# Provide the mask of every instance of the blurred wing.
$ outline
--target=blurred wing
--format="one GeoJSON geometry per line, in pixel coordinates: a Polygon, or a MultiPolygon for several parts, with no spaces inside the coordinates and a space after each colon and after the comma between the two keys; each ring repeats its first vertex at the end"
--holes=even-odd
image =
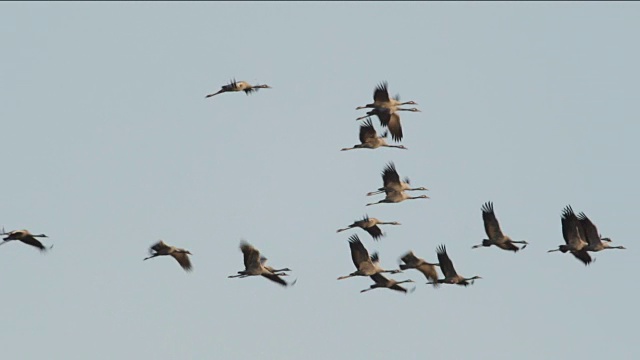
{"type": "Polygon", "coordinates": [[[287,283],[277,275],[269,273],[263,273],[262,276],[272,281],[284,286],[287,286],[287,283]]]}
{"type": "Polygon", "coordinates": [[[395,165],[393,162],[389,162],[383,171],[382,175],[383,181],[383,186],[386,187],[390,186],[392,184],[400,184],[400,179],[395,167],[395,165]]]}
{"type": "Polygon", "coordinates": [[[435,283],[438,279],[438,274],[436,269],[434,265],[424,264],[423,264],[416,268],[421,272],[422,272],[427,279],[435,283]]]}
{"type": "Polygon", "coordinates": [[[596,245],[601,242],[599,233],[597,228],[583,212],[581,212],[578,217],[579,222],[584,235],[586,239],[590,245],[596,245]]]}
{"type": "Polygon", "coordinates": [[[260,254],[258,250],[251,245],[245,242],[242,242],[240,248],[243,253],[245,269],[254,268],[260,266],[260,254]]]}
{"type": "Polygon", "coordinates": [[[418,258],[414,255],[412,251],[410,251],[403,256],[401,257],[401,261],[402,261],[407,265],[414,265],[418,263],[419,262],[418,258]]]}
{"type": "Polygon", "coordinates": [[[374,98],[374,102],[389,102],[390,100],[388,93],[388,85],[386,81],[381,83],[376,87],[373,97],[374,98]]]}
{"type": "Polygon", "coordinates": [[[584,250],[580,250],[582,251],[571,251],[571,254],[579,260],[586,265],[589,265],[592,261],[592,259],[590,255],[584,250]]]}
{"type": "Polygon", "coordinates": [[[171,255],[173,258],[177,260],[177,261],[183,269],[187,271],[191,271],[192,267],[188,254],[179,252],[173,252],[171,255]]]}
{"type": "Polygon", "coordinates": [[[369,139],[376,138],[377,134],[375,129],[372,124],[370,119],[367,119],[360,127],[359,138],[361,143],[366,143],[369,139]]]}
{"type": "Polygon", "coordinates": [[[33,246],[37,248],[41,251],[46,251],[47,249],[40,241],[35,238],[31,236],[29,236],[19,239],[22,242],[29,245],[33,246]]]}
{"type": "Polygon", "coordinates": [[[360,264],[365,262],[369,262],[370,260],[368,252],[360,240],[358,236],[354,234],[349,239],[349,244],[351,251],[351,255],[354,266],[358,269],[360,268],[360,264]]]}
{"type": "Polygon", "coordinates": [[[437,249],[437,254],[440,266],[440,267],[446,279],[448,277],[453,277],[457,275],[452,262],[448,256],[446,249],[444,245],[440,245],[437,249]]]}
{"type": "Polygon", "coordinates": [[[383,236],[383,233],[381,229],[376,225],[374,225],[374,226],[366,228],[363,229],[370,234],[374,240],[377,240],[383,236]]]}
{"type": "Polygon", "coordinates": [[[401,141],[403,137],[402,126],[401,128],[400,118],[398,114],[394,112],[390,114],[390,119],[387,127],[388,127],[389,131],[391,134],[392,139],[397,142],[401,141]]]}

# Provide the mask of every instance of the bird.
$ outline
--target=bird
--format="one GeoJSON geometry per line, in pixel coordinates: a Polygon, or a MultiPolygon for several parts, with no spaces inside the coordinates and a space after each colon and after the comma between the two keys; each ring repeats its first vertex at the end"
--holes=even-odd
{"type": "Polygon", "coordinates": [[[596,252],[607,249],[627,249],[623,246],[610,246],[611,239],[607,238],[602,238],[597,229],[597,228],[583,212],[578,214],[578,219],[588,244],[585,250],[587,251],[596,252]]]}
{"type": "Polygon", "coordinates": [[[414,199],[429,198],[428,196],[424,195],[414,197],[408,196],[403,190],[402,192],[396,191],[388,191],[384,199],[377,202],[365,204],[369,206],[377,204],[386,203],[397,203],[401,202],[405,200],[414,199]]]}
{"type": "Polygon", "coordinates": [[[367,108],[383,108],[391,106],[408,105],[417,105],[417,103],[413,101],[404,102],[400,102],[398,96],[394,99],[390,99],[388,92],[388,83],[385,81],[378,85],[374,91],[374,102],[363,106],[357,106],[356,110],[367,108]]]}
{"type": "Polygon", "coordinates": [[[371,116],[375,115],[379,118],[380,125],[387,128],[391,134],[392,139],[397,142],[401,141],[403,138],[403,132],[398,111],[422,112],[416,108],[400,108],[396,106],[390,106],[383,108],[376,108],[366,113],[366,115],[356,118],[356,121],[371,117],[371,116]]]}
{"type": "Polygon", "coordinates": [[[492,202],[487,202],[481,207],[485,231],[489,239],[483,239],[482,244],[472,246],[472,250],[479,247],[487,247],[494,245],[504,250],[517,252],[517,251],[525,248],[529,243],[525,241],[515,241],[503,234],[500,228],[499,223],[495,215],[492,202]],[[514,243],[520,243],[524,244],[521,249],[514,243]]]}
{"type": "Polygon", "coordinates": [[[369,218],[368,215],[365,215],[362,220],[355,221],[350,225],[346,228],[339,229],[335,232],[341,232],[356,227],[360,227],[371,235],[374,240],[378,240],[385,235],[380,228],[376,225],[401,225],[400,223],[395,221],[391,222],[383,222],[376,218],[369,218]]]}
{"type": "Polygon", "coordinates": [[[265,265],[267,258],[260,256],[260,252],[253,246],[243,240],[240,242],[240,250],[242,250],[245,270],[237,271],[238,275],[230,275],[229,278],[242,278],[250,276],[262,276],[283,286],[293,285],[296,282],[289,284],[279,276],[286,275],[283,271],[292,271],[288,268],[280,269],[275,269],[265,265]]]}
{"type": "Polygon", "coordinates": [[[382,136],[378,136],[376,131],[370,120],[366,120],[360,127],[359,137],[361,144],[357,144],[350,148],[342,148],[341,151],[353,150],[354,149],[375,149],[381,147],[389,147],[403,149],[408,149],[402,145],[390,145],[384,140],[387,136],[387,132],[383,132],[382,136]]]}
{"type": "Polygon", "coordinates": [[[400,264],[399,266],[401,270],[411,269],[415,269],[421,272],[427,279],[432,281],[434,286],[437,286],[438,274],[436,267],[441,265],[437,263],[430,263],[421,258],[416,257],[412,251],[409,251],[399,259],[405,264],[400,264]]]}
{"type": "Polygon", "coordinates": [[[264,84],[256,85],[252,85],[247,82],[243,81],[237,81],[233,78],[227,85],[223,85],[220,90],[215,93],[209,94],[204,98],[208,98],[225,92],[235,92],[244,91],[248,95],[252,93],[257,91],[262,88],[272,88],[268,85],[264,84]]]}
{"type": "Polygon", "coordinates": [[[149,250],[151,256],[143,259],[143,261],[159,256],[164,256],[168,255],[173,257],[185,271],[192,271],[192,265],[190,259],[188,255],[193,255],[187,250],[168,245],[161,240],[160,241],[151,246],[149,250]]]}
{"type": "MultiPolygon", "coordinates": [[[[368,288],[360,291],[362,293],[378,288],[386,288],[407,293],[407,289],[403,288],[398,284],[404,283],[413,282],[413,280],[409,279],[401,281],[397,281],[392,279],[389,279],[380,273],[375,274],[369,277],[376,282],[368,288]]],[[[416,290],[414,288],[409,291],[416,290]]]]}
{"type": "Polygon", "coordinates": [[[588,244],[584,234],[583,229],[577,217],[573,211],[572,207],[569,205],[563,209],[561,220],[563,236],[566,244],[560,245],[559,244],[558,249],[549,250],[548,252],[560,251],[565,254],[568,251],[585,265],[589,265],[593,260],[586,250],[588,244]]]}
{"type": "Polygon", "coordinates": [[[356,276],[370,276],[379,273],[398,273],[402,270],[384,270],[379,265],[379,257],[377,253],[373,253],[370,257],[368,252],[360,240],[358,236],[354,234],[349,239],[349,245],[350,247],[352,260],[357,270],[348,275],[338,277],[338,280],[340,280],[356,276]]]}
{"type": "Polygon", "coordinates": [[[52,248],[53,245],[49,247],[45,247],[36,237],[47,238],[48,236],[44,234],[36,234],[38,235],[31,234],[27,229],[17,230],[11,231],[7,233],[3,227],[1,235],[7,235],[7,237],[3,238],[4,241],[0,245],[5,244],[10,241],[17,240],[37,248],[41,251],[44,252],[52,248]]]}
{"type": "Polygon", "coordinates": [[[479,276],[474,276],[470,278],[465,278],[457,273],[454,268],[453,264],[448,255],[446,249],[444,245],[440,245],[436,250],[441,270],[445,278],[429,282],[426,284],[442,283],[451,284],[455,284],[463,286],[467,286],[474,283],[474,280],[479,279],[483,279],[479,276]]]}
{"type": "Polygon", "coordinates": [[[383,170],[382,172],[383,186],[376,191],[367,193],[367,196],[370,196],[382,193],[382,192],[397,191],[427,191],[427,188],[423,187],[412,188],[410,184],[410,179],[407,177],[405,177],[404,181],[401,181],[393,162],[389,162],[383,170]]]}

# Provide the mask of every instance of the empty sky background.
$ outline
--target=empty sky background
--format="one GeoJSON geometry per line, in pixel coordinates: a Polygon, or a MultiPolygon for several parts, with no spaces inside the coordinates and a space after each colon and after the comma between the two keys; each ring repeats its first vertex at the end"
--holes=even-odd
{"type": "Polygon", "coordinates": [[[503,359],[628,359],[640,357],[637,343],[639,250],[637,231],[639,126],[640,4],[632,3],[369,3],[3,3],[0,7],[0,96],[2,185],[0,226],[48,234],[54,247],[47,255],[16,241],[0,247],[2,357],[8,359],[245,359],[249,358],[292,359],[488,358],[503,359]],[[434,290],[414,269],[392,277],[415,280],[416,292],[406,295],[385,289],[359,294],[373,282],[369,278],[335,279],[353,271],[347,238],[356,232],[370,251],[379,250],[382,267],[396,268],[399,256],[410,249],[429,261],[436,261],[435,246],[445,244],[459,274],[484,277],[468,288],[449,285],[434,290]],[[388,80],[390,93],[418,102],[422,113],[402,113],[407,151],[396,149],[338,151],[359,142],[356,106],[371,102],[376,83],[388,80]],[[587,268],[569,254],[545,252],[563,243],[559,214],[567,204],[591,217],[602,234],[629,248],[595,253],[596,262],[587,268]],[[428,186],[430,199],[364,207],[375,198],[364,196],[381,185],[380,172],[389,160],[416,186],[428,186]],[[238,244],[242,238],[258,247],[274,267],[291,267],[298,284],[285,289],[263,278],[227,279],[243,267],[238,244]],[[470,249],[485,237],[480,206],[492,200],[504,233],[532,243],[518,254],[492,248],[470,249]],[[143,262],[149,246],[160,239],[193,252],[194,273],[185,273],[172,258],[163,257],[143,262]],[[366,214],[403,225],[385,227],[387,237],[377,243],[361,230],[334,232],[366,214]],[[232,78],[273,86],[252,95],[233,93],[204,99],[232,78]]]}

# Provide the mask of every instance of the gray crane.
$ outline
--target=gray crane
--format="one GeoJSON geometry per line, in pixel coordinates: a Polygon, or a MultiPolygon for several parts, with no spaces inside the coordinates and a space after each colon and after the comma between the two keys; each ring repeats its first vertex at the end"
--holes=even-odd
{"type": "Polygon", "coordinates": [[[47,235],[43,234],[39,234],[35,235],[30,233],[27,229],[18,230],[14,230],[7,233],[3,227],[1,235],[7,235],[7,237],[3,238],[4,241],[0,245],[6,244],[10,241],[17,240],[37,248],[41,251],[45,252],[53,247],[53,245],[50,247],[45,247],[40,241],[36,239],[38,237],[43,238],[47,238],[47,235]]]}
{"type": "Polygon", "coordinates": [[[481,207],[485,231],[489,239],[483,239],[481,244],[472,246],[472,250],[479,247],[487,247],[494,245],[501,249],[516,252],[525,248],[529,243],[525,241],[515,241],[502,233],[499,223],[495,215],[492,202],[487,202],[481,207]],[[520,248],[514,244],[517,243],[525,244],[520,248]]]}
{"type": "Polygon", "coordinates": [[[578,218],[580,225],[588,243],[586,251],[596,252],[607,249],[627,249],[623,246],[610,246],[611,239],[607,238],[602,238],[598,231],[597,227],[591,221],[582,211],[578,216],[578,218]]]}
{"type": "Polygon", "coordinates": [[[424,195],[414,197],[408,196],[405,192],[393,191],[388,191],[384,199],[377,202],[365,204],[369,206],[377,204],[386,203],[399,203],[405,200],[414,199],[430,198],[428,196],[424,195]]]}
{"type": "Polygon", "coordinates": [[[399,111],[422,112],[416,108],[400,108],[396,106],[390,106],[383,108],[375,108],[367,113],[363,116],[357,118],[356,121],[371,117],[371,116],[375,115],[379,118],[380,125],[387,128],[391,134],[392,139],[397,142],[401,141],[403,139],[403,135],[402,124],[401,126],[399,111]]]}
{"type": "Polygon", "coordinates": [[[350,148],[342,148],[341,151],[344,151],[356,149],[375,149],[381,147],[387,147],[403,149],[408,149],[402,145],[390,145],[386,142],[387,132],[383,132],[382,136],[378,136],[376,131],[370,120],[366,120],[360,127],[359,133],[359,137],[361,144],[357,144],[350,148]]]}
{"type": "MultiPolygon", "coordinates": [[[[387,288],[405,293],[409,291],[398,284],[404,283],[413,282],[413,280],[409,279],[401,281],[397,281],[392,279],[389,279],[380,273],[375,274],[370,276],[370,277],[375,283],[368,288],[360,291],[362,293],[378,288],[387,288]]],[[[410,290],[412,292],[415,288],[415,287],[410,290]]]]}
{"type": "Polygon", "coordinates": [[[474,283],[474,280],[479,279],[483,279],[479,276],[474,276],[470,278],[466,278],[458,274],[455,269],[452,262],[447,254],[446,249],[444,245],[440,245],[436,250],[441,270],[443,272],[444,278],[429,282],[427,284],[443,283],[448,284],[455,284],[463,286],[467,286],[474,283]]]}
{"type": "Polygon", "coordinates": [[[248,95],[252,93],[257,91],[262,88],[272,88],[268,85],[264,84],[252,85],[247,82],[243,81],[237,81],[233,78],[227,85],[223,85],[220,90],[215,93],[209,94],[204,98],[208,98],[222,93],[229,92],[235,92],[244,91],[248,95]]]}
{"type": "Polygon", "coordinates": [[[428,280],[432,281],[434,286],[437,286],[438,274],[436,267],[441,265],[437,263],[430,263],[421,258],[418,258],[411,250],[404,255],[399,259],[405,264],[400,264],[399,266],[401,270],[411,269],[415,269],[421,272],[428,280]]]}
{"type": "Polygon", "coordinates": [[[402,182],[393,162],[389,162],[383,170],[382,172],[383,186],[376,191],[367,193],[367,196],[370,196],[383,193],[384,192],[396,191],[400,192],[405,191],[426,191],[430,189],[423,187],[412,188],[410,184],[410,179],[406,176],[402,182]]]}
{"type": "Polygon", "coordinates": [[[143,259],[143,261],[159,256],[172,256],[185,271],[192,271],[192,265],[190,261],[189,255],[193,255],[187,250],[168,245],[161,240],[160,241],[151,246],[149,250],[151,256],[143,259]]]}
{"type": "Polygon", "coordinates": [[[415,101],[401,102],[399,100],[390,98],[388,92],[388,83],[385,81],[378,85],[374,91],[374,102],[363,106],[359,106],[355,109],[358,110],[368,108],[383,108],[392,106],[407,105],[417,105],[415,101]]]}
{"type": "Polygon", "coordinates": [[[377,253],[373,253],[370,257],[368,252],[360,240],[358,236],[354,234],[349,239],[349,244],[353,263],[357,270],[348,275],[338,277],[338,280],[340,280],[356,276],[369,276],[380,273],[398,273],[402,270],[384,270],[379,265],[379,257],[377,253]]]}
{"type": "Polygon", "coordinates": [[[566,244],[559,245],[557,249],[548,250],[548,252],[560,251],[563,253],[569,252],[585,265],[589,265],[593,260],[586,250],[588,246],[584,232],[579,220],[573,211],[570,204],[563,209],[561,220],[563,236],[566,244]]]}
{"type": "Polygon", "coordinates": [[[352,228],[359,227],[361,228],[370,234],[374,240],[378,240],[385,235],[380,228],[376,225],[402,225],[398,222],[383,222],[376,218],[369,218],[368,215],[365,215],[362,220],[355,221],[350,225],[346,228],[339,229],[335,232],[340,232],[348,230],[352,228]]]}
{"type": "Polygon", "coordinates": [[[286,271],[292,271],[288,268],[276,269],[266,265],[267,258],[261,256],[259,251],[254,247],[245,241],[243,240],[240,244],[240,250],[242,250],[245,270],[237,271],[238,275],[232,275],[227,277],[232,278],[242,278],[250,276],[262,276],[283,286],[293,285],[296,282],[289,284],[284,280],[279,277],[282,276],[286,276],[286,271]]]}

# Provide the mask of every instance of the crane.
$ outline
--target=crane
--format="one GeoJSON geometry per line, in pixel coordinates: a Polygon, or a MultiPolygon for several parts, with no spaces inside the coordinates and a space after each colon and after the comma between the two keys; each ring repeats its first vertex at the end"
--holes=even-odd
{"type": "Polygon", "coordinates": [[[335,232],[340,232],[356,227],[360,227],[371,235],[374,240],[380,240],[378,239],[384,236],[384,235],[381,229],[376,225],[402,225],[398,222],[383,222],[376,218],[369,218],[368,215],[365,215],[362,220],[358,220],[353,222],[352,224],[345,228],[339,229],[335,232]]]}
{"type": "Polygon", "coordinates": [[[232,275],[227,277],[232,278],[242,278],[250,276],[262,276],[283,286],[293,285],[296,282],[289,284],[279,276],[288,275],[283,272],[292,270],[287,268],[281,269],[275,269],[266,265],[267,258],[261,256],[259,251],[253,246],[243,240],[240,242],[240,250],[242,250],[245,270],[237,271],[238,275],[232,275]]]}
{"type": "Polygon", "coordinates": [[[382,172],[383,186],[376,191],[367,193],[367,196],[370,196],[382,193],[382,192],[399,191],[427,191],[427,188],[423,187],[412,188],[410,184],[410,180],[407,176],[403,181],[401,181],[397,171],[393,162],[389,162],[383,170],[382,172]]]}
{"type": "Polygon", "coordinates": [[[570,205],[568,205],[563,210],[561,220],[563,236],[566,244],[560,245],[559,244],[558,249],[549,250],[548,252],[560,251],[563,253],[569,252],[585,265],[589,265],[593,260],[586,250],[588,246],[583,230],[578,219],[570,205]]]}
{"type": "Polygon", "coordinates": [[[227,85],[223,85],[220,90],[215,93],[209,94],[204,98],[208,98],[222,93],[229,92],[235,92],[244,91],[248,95],[252,93],[257,91],[262,88],[272,88],[268,85],[264,84],[252,85],[247,82],[243,81],[237,81],[233,78],[227,85]]]}
{"type": "Polygon", "coordinates": [[[40,241],[36,239],[38,237],[43,238],[47,238],[48,236],[44,234],[39,234],[35,235],[30,233],[27,229],[18,230],[14,230],[7,233],[3,227],[1,235],[7,235],[7,237],[3,238],[4,241],[0,245],[8,243],[10,241],[18,240],[28,245],[35,247],[44,252],[52,248],[53,246],[46,248],[40,241]]]}
{"type": "Polygon", "coordinates": [[[502,233],[499,223],[495,215],[492,202],[487,202],[481,207],[485,231],[489,239],[483,239],[482,244],[472,246],[472,250],[479,247],[487,247],[494,245],[504,250],[517,252],[518,250],[523,249],[529,244],[525,241],[515,241],[502,233]],[[515,243],[520,243],[524,244],[520,249],[515,243]]]}
{"type": "Polygon", "coordinates": [[[427,284],[443,283],[450,284],[455,284],[463,286],[467,286],[474,283],[474,280],[482,278],[479,276],[474,276],[470,278],[465,278],[457,273],[447,253],[444,245],[440,245],[436,250],[441,270],[443,272],[444,278],[429,282],[427,284]]]}
{"type": "Polygon", "coordinates": [[[403,135],[402,124],[401,126],[399,111],[421,112],[418,108],[400,108],[396,106],[390,106],[383,108],[376,108],[366,113],[366,115],[356,118],[356,121],[372,117],[370,116],[376,115],[380,122],[381,126],[388,128],[389,131],[393,140],[397,142],[401,141],[403,139],[403,135]]]}
{"type": "MultiPolygon", "coordinates": [[[[413,282],[413,280],[409,279],[401,281],[397,281],[392,279],[389,279],[380,273],[375,274],[370,276],[370,277],[375,283],[368,288],[360,291],[362,293],[378,288],[387,288],[398,291],[402,292],[407,293],[407,289],[403,288],[398,284],[404,283],[413,282]]],[[[415,290],[415,287],[409,291],[415,290]]]]}
{"type": "Polygon", "coordinates": [[[387,136],[386,132],[383,133],[382,136],[378,136],[376,131],[370,120],[367,120],[360,126],[359,137],[361,144],[357,144],[350,148],[342,148],[341,151],[344,151],[356,149],[375,149],[381,147],[389,147],[403,149],[408,149],[402,145],[390,145],[384,140],[387,136]]]}
{"type": "Polygon", "coordinates": [[[379,265],[379,257],[377,253],[373,253],[370,257],[368,252],[360,240],[358,236],[354,234],[349,239],[349,245],[350,247],[352,260],[357,270],[348,275],[338,277],[338,280],[340,280],[356,276],[370,276],[379,273],[398,273],[402,270],[384,270],[379,265]]]}
{"type": "Polygon", "coordinates": [[[437,286],[438,274],[436,267],[441,265],[437,263],[430,263],[421,258],[418,258],[411,250],[404,255],[399,259],[405,264],[400,264],[399,266],[401,270],[411,269],[415,269],[421,272],[427,279],[432,281],[434,286],[437,286]]]}
{"type": "Polygon", "coordinates": [[[607,249],[627,249],[623,246],[610,246],[611,239],[607,238],[602,238],[598,231],[596,226],[591,221],[582,211],[578,216],[579,222],[588,244],[586,248],[585,247],[586,251],[596,252],[607,249]]]}
{"type": "Polygon", "coordinates": [[[149,250],[151,256],[143,259],[143,261],[159,256],[172,256],[179,264],[185,271],[192,271],[192,265],[190,259],[188,255],[193,255],[187,250],[168,245],[161,240],[160,241],[151,246],[149,250]]]}

